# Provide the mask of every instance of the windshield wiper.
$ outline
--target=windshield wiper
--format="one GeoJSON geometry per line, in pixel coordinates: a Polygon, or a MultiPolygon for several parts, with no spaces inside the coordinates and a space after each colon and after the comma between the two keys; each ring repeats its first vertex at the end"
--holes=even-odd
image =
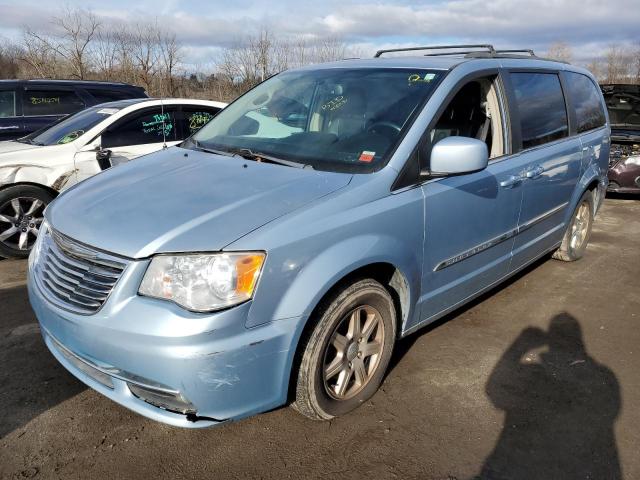
{"type": "Polygon", "coordinates": [[[255,152],[248,148],[240,148],[238,149],[229,149],[228,152],[242,157],[249,160],[260,161],[264,161],[268,162],[287,166],[295,168],[305,168],[314,169],[311,165],[306,164],[287,160],[269,155],[261,152],[255,152]]]}
{"type": "Polygon", "coordinates": [[[202,151],[206,153],[216,154],[225,156],[232,157],[236,156],[236,154],[232,152],[225,151],[208,148],[201,146],[197,140],[193,140],[193,143],[196,150],[202,151]]]}

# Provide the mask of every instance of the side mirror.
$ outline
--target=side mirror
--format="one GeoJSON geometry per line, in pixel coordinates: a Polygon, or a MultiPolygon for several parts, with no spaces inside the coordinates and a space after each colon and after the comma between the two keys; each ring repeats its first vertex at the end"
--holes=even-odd
{"type": "Polygon", "coordinates": [[[488,163],[488,151],[486,143],[480,140],[474,138],[455,136],[451,136],[441,140],[434,145],[431,152],[430,161],[430,174],[433,176],[440,176],[457,175],[479,171],[485,169],[488,163]]]}
{"type": "Polygon", "coordinates": [[[101,149],[96,152],[96,159],[99,165],[101,170],[106,170],[112,166],[111,161],[111,154],[112,154],[111,150],[105,149],[101,149]]]}

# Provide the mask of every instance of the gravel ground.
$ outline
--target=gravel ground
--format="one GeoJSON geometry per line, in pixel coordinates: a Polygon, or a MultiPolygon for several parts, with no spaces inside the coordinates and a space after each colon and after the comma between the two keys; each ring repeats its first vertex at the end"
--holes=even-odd
{"type": "Polygon", "coordinates": [[[323,478],[336,474],[342,478],[499,479],[640,479],[640,346],[640,199],[608,198],[597,220],[585,258],[573,264],[543,259],[514,279],[460,311],[398,343],[385,385],[371,400],[351,415],[325,423],[310,422],[286,407],[233,424],[197,431],[176,429],[146,419],[115,404],[86,387],[58,365],[43,343],[23,285],[26,261],[0,261],[0,405],[0,478],[116,479],[121,478],[323,478]]]}

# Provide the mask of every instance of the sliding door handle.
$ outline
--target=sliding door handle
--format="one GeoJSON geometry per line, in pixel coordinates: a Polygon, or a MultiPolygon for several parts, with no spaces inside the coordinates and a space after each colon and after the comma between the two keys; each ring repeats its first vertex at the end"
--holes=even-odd
{"type": "Polygon", "coordinates": [[[522,180],[522,176],[512,175],[507,179],[505,180],[500,182],[500,186],[504,188],[510,188],[515,186],[521,183],[523,179],[522,180]]]}
{"type": "Polygon", "coordinates": [[[543,174],[545,170],[542,166],[538,165],[537,165],[526,172],[525,175],[527,179],[533,179],[538,177],[543,174]]]}

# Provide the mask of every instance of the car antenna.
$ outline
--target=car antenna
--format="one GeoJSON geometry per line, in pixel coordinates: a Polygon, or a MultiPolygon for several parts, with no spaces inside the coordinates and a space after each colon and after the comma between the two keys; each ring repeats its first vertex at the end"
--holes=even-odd
{"type": "Polygon", "coordinates": [[[161,148],[165,149],[167,148],[166,137],[166,128],[165,121],[164,106],[162,97],[160,97],[161,110],[162,126],[163,143],[163,147],[161,148]]]}

